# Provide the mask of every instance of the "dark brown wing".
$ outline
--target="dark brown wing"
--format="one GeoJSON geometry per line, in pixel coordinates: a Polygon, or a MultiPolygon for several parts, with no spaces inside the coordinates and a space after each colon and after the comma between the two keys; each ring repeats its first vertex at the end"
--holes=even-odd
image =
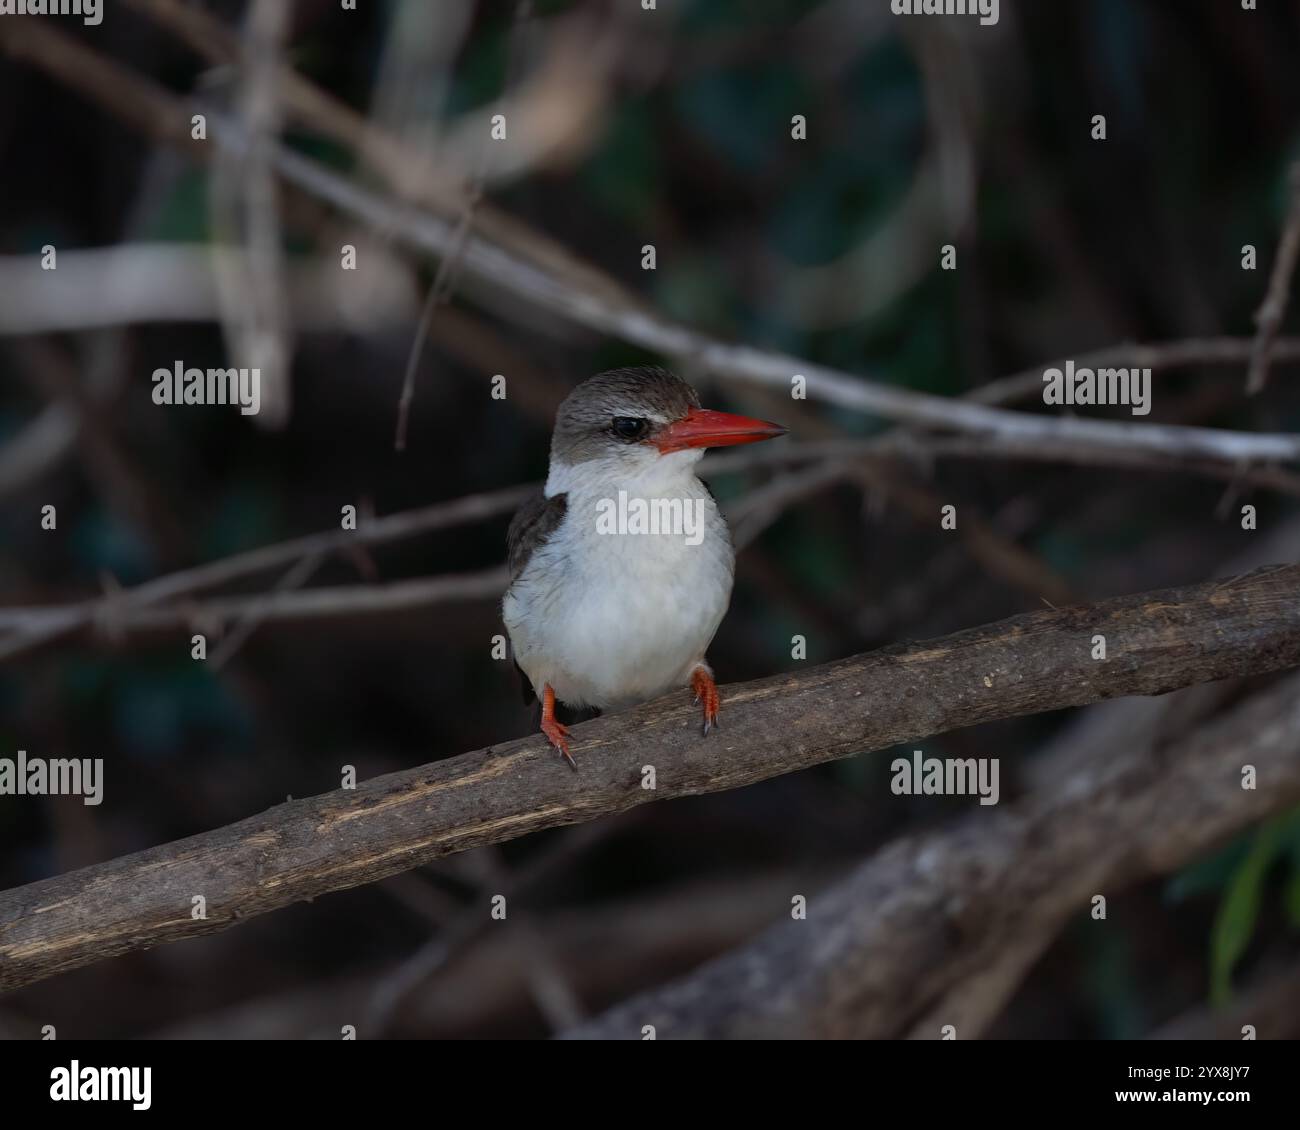
{"type": "Polygon", "coordinates": [[[510,524],[507,536],[509,573],[513,582],[525,568],[534,551],[546,541],[563,520],[567,509],[567,496],[561,493],[547,498],[540,490],[525,502],[516,513],[510,524]]]}
{"type": "MultiPolygon", "coordinates": [[[[508,552],[508,565],[512,583],[525,568],[534,551],[546,541],[563,519],[567,509],[566,495],[560,494],[547,498],[540,490],[522,505],[510,523],[507,536],[508,552]]],[[[529,680],[516,661],[515,666],[520,678],[523,701],[526,706],[534,701],[536,696],[529,680]]]]}

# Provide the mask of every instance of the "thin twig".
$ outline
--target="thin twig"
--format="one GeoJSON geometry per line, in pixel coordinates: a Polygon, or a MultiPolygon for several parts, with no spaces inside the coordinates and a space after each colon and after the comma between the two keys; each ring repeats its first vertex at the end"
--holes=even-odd
{"type": "MultiPolygon", "coordinates": [[[[1063,368],[1068,360],[1072,360],[1077,368],[1097,369],[1115,367],[1151,368],[1154,373],[1197,365],[1234,365],[1248,363],[1255,345],[1254,339],[1245,337],[1214,337],[1185,339],[1160,343],[1122,343],[1052,361],[985,384],[968,392],[967,397],[980,403],[991,405],[1005,405],[1040,396],[1043,388],[1043,374],[1046,368],[1063,368]]],[[[1275,342],[1275,360],[1300,361],[1300,339],[1292,337],[1275,342]]]]}
{"type": "MultiPolygon", "coordinates": [[[[437,309],[450,299],[473,220],[476,208],[482,199],[487,170],[488,136],[480,135],[476,169],[465,191],[465,201],[456,225],[450,250],[441,260],[422,312],[405,370],[399,401],[394,447],[399,453],[406,450],[410,410],[414,398],[416,373],[426,338],[437,309]]],[[[532,14],[532,0],[519,0],[511,30],[505,78],[497,102],[498,107],[503,106],[512,86],[520,52],[519,44],[523,34],[523,29],[532,14]]]]}
{"type": "Polygon", "coordinates": [[[394,447],[399,453],[406,449],[410,410],[414,397],[416,372],[436,309],[449,299],[471,224],[475,205],[480,197],[471,192],[458,222],[451,250],[441,261],[422,310],[416,334],[408,357],[399,399],[394,447]]]}
{"type": "MultiPolygon", "coordinates": [[[[367,1006],[365,1024],[368,1032],[376,1036],[386,1035],[408,998],[473,943],[478,942],[495,923],[484,911],[481,902],[456,917],[425,944],[404,959],[376,984],[367,1006]]],[[[584,824],[566,832],[555,842],[545,847],[540,854],[512,872],[505,873],[489,892],[481,883],[480,897],[485,901],[489,894],[501,894],[511,903],[542,881],[573,862],[616,831],[624,829],[629,821],[626,817],[595,824],[584,824]]]]}
{"type": "MultiPolygon", "coordinates": [[[[535,487],[530,485],[504,488],[366,521],[354,531],[333,529],[265,546],[149,581],[123,592],[119,602],[128,609],[140,609],[193,594],[280,567],[312,554],[338,552],[354,545],[378,546],[425,533],[495,517],[513,510],[535,487]]],[[[0,659],[5,659],[91,624],[103,601],[95,599],[68,605],[39,608],[0,608],[0,627],[14,634],[0,640],[0,659]]]]}
{"type": "MultiPolygon", "coordinates": [[[[265,621],[265,604],[261,613],[254,611],[247,612],[239,618],[233,629],[224,635],[219,646],[209,658],[211,668],[215,671],[221,670],[265,621]]],[[[303,557],[280,578],[272,592],[279,593],[291,592],[300,588],[314,575],[326,558],[325,553],[317,552],[303,557]]]]}
{"type": "Polygon", "coordinates": [[[1300,248],[1300,161],[1291,167],[1288,174],[1289,206],[1266,296],[1254,317],[1258,330],[1251,359],[1246,391],[1248,395],[1256,395],[1265,388],[1275,339],[1280,331],[1290,297],[1290,286],[1300,248]]]}
{"type": "Polygon", "coordinates": [[[225,596],[176,601],[163,607],[137,604],[129,599],[139,588],[70,609],[27,609],[18,614],[19,639],[0,641],[0,658],[7,658],[32,646],[32,638],[49,639],[103,616],[121,637],[139,633],[197,629],[220,633],[227,622],[252,620],[256,625],[410,611],[452,602],[495,598],[504,591],[510,577],[504,565],[470,573],[442,575],[384,583],[318,587],[297,592],[290,588],[243,596],[225,596]]]}

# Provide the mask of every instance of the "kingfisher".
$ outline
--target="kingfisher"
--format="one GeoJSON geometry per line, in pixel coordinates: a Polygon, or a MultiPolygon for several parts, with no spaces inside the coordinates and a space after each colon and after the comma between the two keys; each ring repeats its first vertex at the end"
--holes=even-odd
{"type": "Polygon", "coordinates": [[[752,443],[784,435],[787,429],[774,423],[702,408],[696,391],[677,375],[656,366],[605,371],[577,385],[558,408],[552,437],[548,477],[542,489],[522,504],[507,532],[510,582],[501,606],[516,665],[524,679],[524,702],[541,701],[541,732],[575,770],[566,726],[557,715],[557,706],[587,713],[621,709],[689,685],[702,709],[704,736],[717,724],[721,698],[705,654],[729,606],[734,576],[734,551],[727,526],[709,490],[694,472],[706,449],[752,443]],[[653,522],[625,520],[631,511],[657,518],[653,522]]]}

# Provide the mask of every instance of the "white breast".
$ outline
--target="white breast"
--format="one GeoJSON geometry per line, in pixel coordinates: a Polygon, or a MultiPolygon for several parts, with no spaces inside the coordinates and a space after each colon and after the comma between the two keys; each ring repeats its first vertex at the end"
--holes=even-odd
{"type": "Polygon", "coordinates": [[[726,610],[732,588],[734,557],[725,523],[710,495],[693,473],[694,460],[675,460],[669,455],[657,481],[630,483],[597,482],[592,475],[565,484],[568,504],[564,521],[543,546],[537,549],[503,601],[503,614],[517,660],[539,694],[548,683],[561,701],[576,706],[621,708],[688,684],[692,669],[701,662],[726,610]],[[682,530],[654,533],[609,532],[609,503],[630,486],[630,498],[673,499],[696,509],[703,522],[699,545],[682,530]]]}

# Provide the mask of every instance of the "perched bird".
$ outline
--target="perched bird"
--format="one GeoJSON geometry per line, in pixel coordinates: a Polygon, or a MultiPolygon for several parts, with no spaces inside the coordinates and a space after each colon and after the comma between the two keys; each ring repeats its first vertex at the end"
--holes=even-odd
{"type": "Polygon", "coordinates": [[[675,687],[690,686],[702,707],[705,736],[718,719],[719,696],[705,653],[729,605],[735,558],[725,521],[694,469],[706,448],[750,443],[783,435],[787,429],[768,422],[700,408],[697,394],[684,380],[660,368],[625,368],[602,373],[578,385],[558,408],[552,440],[548,478],[542,491],[522,505],[508,532],[510,585],[503,600],[503,616],[518,667],[541,704],[541,730],[572,767],[565,724],[557,717],[557,702],[573,708],[615,709],[652,699],[675,687]]]}

